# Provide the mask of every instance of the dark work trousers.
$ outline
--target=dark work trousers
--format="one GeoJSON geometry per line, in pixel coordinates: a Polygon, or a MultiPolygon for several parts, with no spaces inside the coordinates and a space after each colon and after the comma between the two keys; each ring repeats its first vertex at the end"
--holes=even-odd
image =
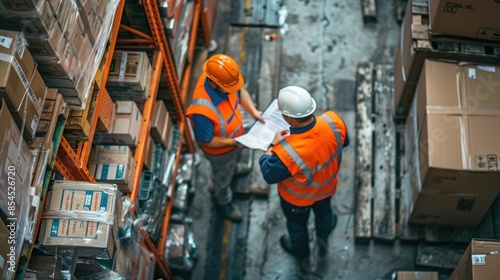
{"type": "Polygon", "coordinates": [[[214,184],[215,190],[215,196],[218,204],[223,205],[231,202],[233,193],[230,184],[234,174],[238,160],[241,148],[237,148],[229,152],[221,155],[212,155],[204,153],[206,159],[210,162],[212,170],[212,180],[214,184]]]}
{"type": "Polygon", "coordinates": [[[308,257],[309,257],[310,252],[308,244],[309,239],[308,232],[308,220],[311,208],[314,212],[315,220],[316,236],[317,238],[326,239],[331,231],[332,220],[333,218],[333,213],[331,205],[331,196],[316,202],[311,206],[303,207],[296,206],[289,203],[280,197],[281,206],[285,217],[286,217],[286,224],[292,246],[292,252],[300,261],[308,257]]]}

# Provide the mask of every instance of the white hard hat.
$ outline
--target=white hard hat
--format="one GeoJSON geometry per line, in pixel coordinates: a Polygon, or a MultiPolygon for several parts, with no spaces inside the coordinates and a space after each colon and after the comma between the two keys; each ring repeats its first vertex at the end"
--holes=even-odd
{"type": "Polygon", "coordinates": [[[278,110],[284,115],[295,118],[300,118],[308,116],[314,113],[316,107],[316,103],[309,93],[309,92],[302,88],[297,86],[289,86],[280,90],[278,96],[278,110]]]}

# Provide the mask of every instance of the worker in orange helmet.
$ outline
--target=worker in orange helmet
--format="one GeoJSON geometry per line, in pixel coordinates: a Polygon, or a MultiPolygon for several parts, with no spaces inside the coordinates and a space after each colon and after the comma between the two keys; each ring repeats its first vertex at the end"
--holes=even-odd
{"type": "Polygon", "coordinates": [[[187,111],[187,116],[191,121],[196,141],[212,167],[212,179],[215,189],[215,196],[216,204],[226,217],[234,222],[241,222],[242,214],[232,201],[232,191],[230,187],[231,178],[236,174],[249,173],[250,169],[241,167],[237,162],[241,146],[233,138],[244,134],[243,119],[240,104],[254,119],[264,122],[261,111],[257,110],[248,91],[243,87],[244,79],[239,70],[237,63],[230,56],[223,54],[217,54],[210,57],[204,64],[203,73],[200,77],[194,90],[192,101],[187,111]]]}
{"type": "Polygon", "coordinates": [[[339,115],[332,111],[328,111],[317,117],[313,114],[316,108],[316,103],[307,90],[297,86],[289,86],[280,90],[278,94],[278,110],[290,126],[289,130],[278,131],[265,153],[259,160],[260,167],[264,178],[267,183],[277,185],[282,210],[286,219],[288,235],[281,235],[280,243],[284,250],[298,258],[302,265],[308,260],[310,252],[308,243],[309,239],[307,226],[309,215],[312,209],[315,215],[316,238],[320,254],[326,254],[328,236],[336,226],[337,218],[332,209],[331,200],[336,191],[342,156],[342,149],[350,144],[346,125],[339,115]]]}

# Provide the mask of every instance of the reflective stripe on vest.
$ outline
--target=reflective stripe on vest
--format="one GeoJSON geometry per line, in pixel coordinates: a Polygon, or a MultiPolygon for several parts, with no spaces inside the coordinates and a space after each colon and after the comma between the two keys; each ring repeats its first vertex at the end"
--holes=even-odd
{"type": "Polygon", "coordinates": [[[287,186],[280,182],[279,185],[285,189],[286,189],[287,192],[290,193],[299,198],[307,198],[311,200],[320,200],[329,196],[333,195],[333,194],[336,190],[337,189],[333,188],[328,192],[323,194],[316,195],[312,195],[307,193],[303,194],[300,194],[287,187],[287,186]]]}
{"type": "MultiPolygon", "coordinates": [[[[318,166],[313,169],[310,169],[303,160],[290,145],[287,141],[283,141],[280,143],[285,150],[289,155],[295,163],[301,169],[303,174],[307,180],[305,184],[299,182],[291,177],[285,179],[292,182],[297,185],[304,187],[308,187],[321,188],[326,186],[334,180],[338,176],[335,174],[322,184],[313,181],[313,174],[327,167],[332,163],[335,158],[338,158],[339,167],[342,159],[342,149],[343,147],[341,139],[340,133],[335,125],[331,119],[324,114],[320,116],[326,121],[333,132],[335,136],[337,143],[337,149],[334,154],[333,153],[324,165],[318,166]]],[[[297,194],[292,191],[283,184],[280,184],[284,187],[291,193],[297,194]]]]}
{"type": "MultiPolygon", "coordinates": [[[[220,133],[222,137],[227,137],[231,138],[243,128],[243,125],[241,124],[230,134],[228,136],[226,126],[226,122],[222,114],[219,109],[215,107],[213,103],[205,99],[201,98],[198,99],[194,99],[192,100],[191,105],[199,105],[204,106],[208,108],[214,112],[217,116],[219,120],[220,128],[220,133]]],[[[230,123],[235,114],[233,113],[227,123],[230,123]]],[[[238,102],[236,102],[235,105],[235,111],[238,105],[238,102]]]]}

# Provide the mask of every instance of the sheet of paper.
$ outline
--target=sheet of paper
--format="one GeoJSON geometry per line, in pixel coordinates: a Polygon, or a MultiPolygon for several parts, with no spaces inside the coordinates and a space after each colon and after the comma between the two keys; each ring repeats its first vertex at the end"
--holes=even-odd
{"type": "Polygon", "coordinates": [[[281,114],[277,109],[277,99],[274,99],[268,106],[263,113],[263,117],[266,123],[262,123],[258,121],[255,122],[247,133],[234,139],[237,140],[236,141],[245,146],[252,149],[260,149],[265,151],[274,138],[276,132],[285,129],[289,129],[289,125],[283,118],[281,114]]]}

